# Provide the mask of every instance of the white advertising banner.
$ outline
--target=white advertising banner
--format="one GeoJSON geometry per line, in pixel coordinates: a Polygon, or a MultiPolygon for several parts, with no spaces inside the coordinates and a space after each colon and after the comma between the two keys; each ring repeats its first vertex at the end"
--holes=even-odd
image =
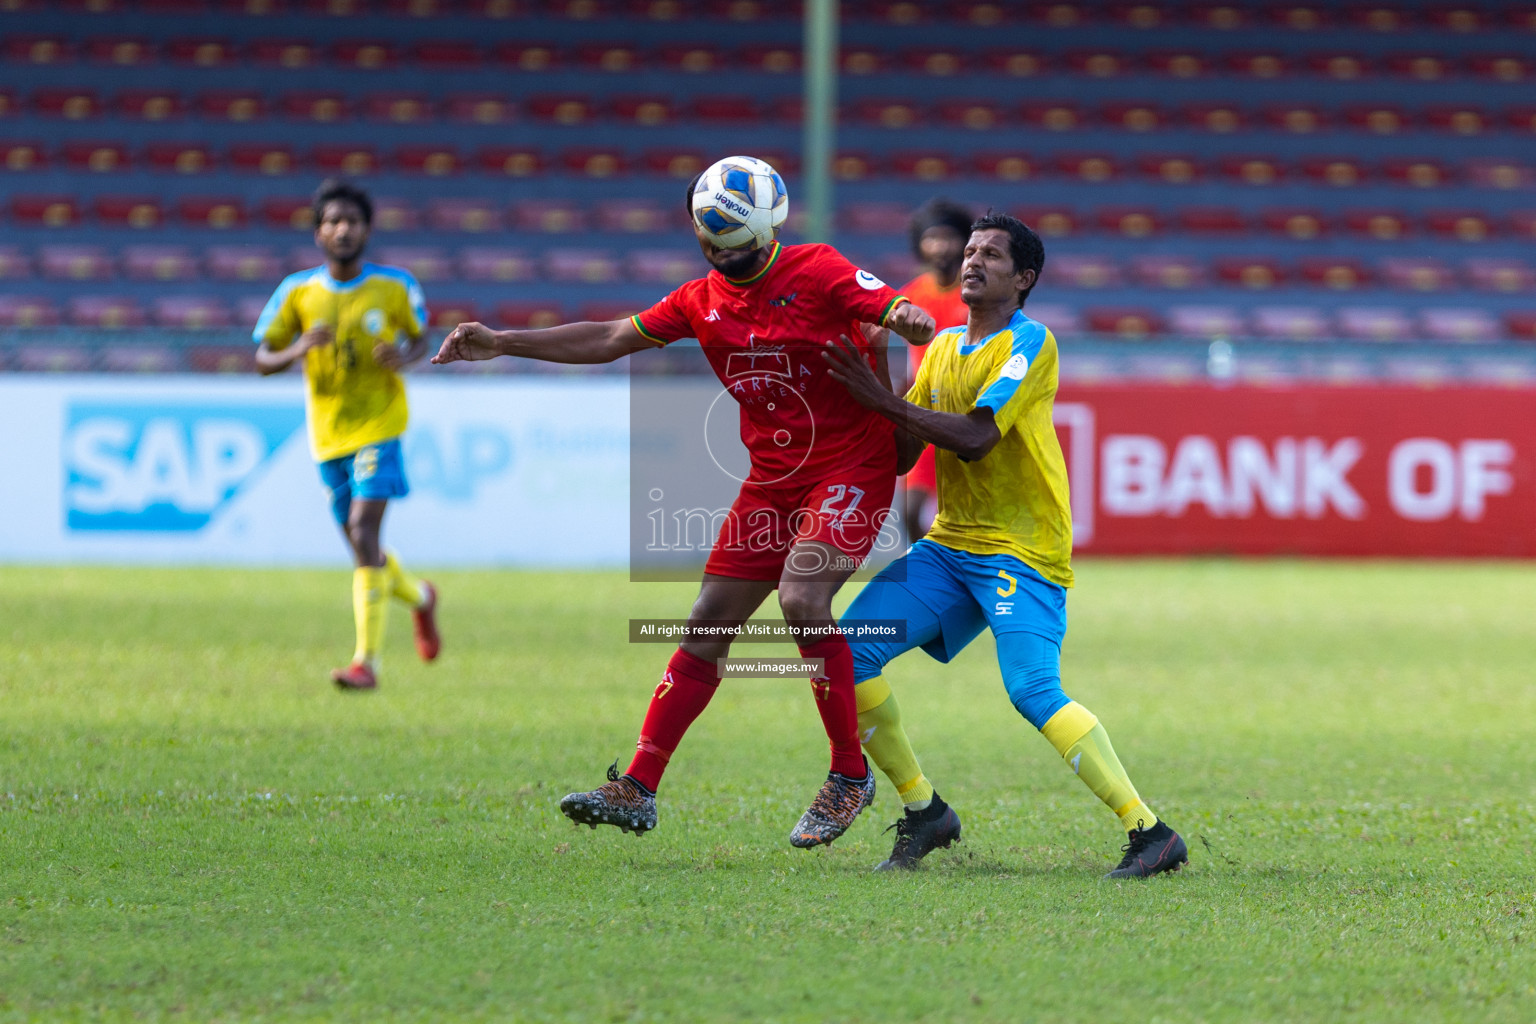
{"type": "MultiPolygon", "coordinates": [[[[295,565],[343,563],[348,558],[307,445],[301,381],[295,376],[269,380],[230,380],[208,377],[10,377],[0,382],[0,561],[295,565]]],[[[410,497],[390,503],[385,539],[417,565],[623,566],[628,554],[629,389],[626,377],[570,379],[547,377],[475,380],[410,377],[411,423],[403,442],[410,497]]]]}

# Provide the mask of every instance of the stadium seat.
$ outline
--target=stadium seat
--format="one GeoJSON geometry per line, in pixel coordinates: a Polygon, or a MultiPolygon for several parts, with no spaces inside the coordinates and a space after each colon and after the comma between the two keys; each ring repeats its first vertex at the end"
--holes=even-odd
{"type": "Polygon", "coordinates": [[[1526,81],[1536,72],[1536,67],[1528,57],[1514,54],[1473,54],[1468,56],[1468,64],[1473,73],[1491,80],[1504,83],[1514,83],[1526,81]]]}
{"type": "Polygon", "coordinates": [[[1394,183],[1417,188],[1436,188],[1448,184],[1452,179],[1451,171],[1444,163],[1430,159],[1412,159],[1390,158],[1383,162],[1383,169],[1387,178],[1394,183]]]}
{"type": "Polygon", "coordinates": [[[1418,54],[1396,53],[1387,56],[1386,67],[1395,74],[1425,82],[1440,81],[1449,76],[1454,69],[1452,63],[1448,58],[1432,54],[1418,54]]]}
{"type": "Polygon", "coordinates": [[[972,99],[943,100],[935,106],[935,113],[941,125],[968,129],[974,131],[993,131],[1006,121],[1008,115],[1000,104],[987,100],[972,99]]]}
{"type": "Polygon", "coordinates": [[[1423,309],[1419,313],[1419,333],[1428,339],[1452,342],[1491,342],[1499,339],[1504,332],[1496,317],[1485,309],[1476,307],[1440,307],[1423,309]]]}
{"type": "Polygon", "coordinates": [[[545,95],[530,96],[526,102],[527,109],[537,119],[567,126],[584,124],[593,119],[595,111],[591,99],[585,96],[573,95],[545,95]]]}
{"type": "Polygon", "coordinates": [[[1531,166],[1506,160],[1478,158],[1466,161],[1463,165],[1468,183],[1478,187],[1508,190],[1529,188],[1536,184],[1536,171],[1531,166]]]}
{"type": "Polygon", "coordinates": [[[1506,109],[1504,115],[1505,124],[1516,131],[1529,134],[1536,134],[1536,106],[1526,105],[1517,105],[1506,109]]]}
{"type": "Polygon", "coordinates": [[[1105,258],[1082,254],[1064,254],[1051,259],[1051,275],[1052,287],[1062,287],[1086,289],[1099,289],[1119,286],[1123,283],[1120,269],[1114,261],[1105,258]]]}
{"type": "Polygon", "coordinates": [[[92,209],[97,223],[105,227],[123,227],[139,229],[157,228],[164,223],[164,210],[159,200],[155,197],[106,194],[99,196],[94,200],[92,209]]]}
{"type": "Polygon", "coordinates": [[[867,201],[842,204],[838,210],[839,221],[844,229],[857,233],[905,236],[912,213],[911,205],[905,203],[885,201],[867,201]]]}
{"type": "Polygon", "coordinates": [[[177,329],[208,329],[228,327],[233,323],[233,318],[227,305],[218,299],[205,296],[163,296],[154,300],[152,311],[153,322],[158,326],[177,329]]]}
{"type": "Polygon", "coordinates": [[[1012,49],[994,50],[983,53],[983,58],[989,70],[996,74],[1011,78],[1031,78],[1041,74],[1048,69],[1048,59],[1043,53],[1012,49]]]}
{"type": "Polygon", "coordinates": [[[1286,173],[1284,165],[1277,159],[1267,157],[1247,155],[1228,155],[1221,157],[1218,166],[1221,176],[1244,185],[1263,186],[1274,185],[1284,180],[1286,173]]]}
{"type": "Polygon", "coordinates": [[[1474,243],[1488,240],[1497,230],[1490,216],[1475,211],[1455,210],[1434,210],[1425,212],[1424,219],[1430,230],[1436,235],[1457,241],[1474,243]]]}
{"type": "MultiPolygon", "coordinates": [[[[222,373],[246,375],[255,371],[255,345],[210,345],[190,347],[187,351],[187,363],[194,371],[204,373],[222,373]]],[[[242,327],[253,326],[260,311],[247,319],[242,308],[236,315],[236,325],[242,327]]]]}
{"type": "MultiPolygon", "coordinates": [[[[1505,324],[1509,334],[1514,338],[1521,341],[1536,341],[1536,311],[1513,311],[1505,315],[1505,324]]],[[[4,322],[4,313],[0,311],[0,322],[4,322]]]]}
{"type": "Polygon", "coordinates": [[[32,265],[30,259],[23,250],[16,246],[8,245],[0,245],[0,280],[15,280],[29,278],[32,273],[32,265]]]}
{"type": "Polygon", "coordinates": [[[1370,134],[1386,136],[1395,135],[1412,127],[1412,122],[1408,112],[1401,107],[1393,104],[1354,104],[1343,109],[1343,122],[1353,130],[1370,134]]]}
{"type": "Polygon", "coordinates": [[[750,45],[743,48],[739,56],[739,64],[745,70],[764,72],[775,74],[790,74],[798,72],[801,66],[801,52],[799,46],[788,46],[780,44],[750,45]]]}
{"type": "Polygon", "coordinates": [[[875,159],[870,154],[859,152],[839,152],[833,161],[833,176],[840,181],[862,181],[876,172],[877,166],[875,159]]]}
{"type": "Polygon", "coordinates": [[[209,247],[204,255],[209,276],[219,281],[243,281],[257,283],[276,283],[283,275],[283,264],[271,247],[262,245],[222,245],[209,247]]]}
{"type": "Polygon", "coordinates": [[[1142,286],[1162,289],[1183,290],[1204,287],[1207,282],[1206,266],[1202,261],[1192,256],[1173,254],[1142,254],[1132,258],[1131,267],[1133,279],[1142,286]]]}
{"type": "Polygon", "coordinates": [[[6,294],[0,296],[0,327],[40,327],[57,325],[60,320],[59,311],[52,301],[46,297],[6,294]]]}
{"type": "Polygon", "coordinates": [[[1411,11],[1399,7],[1367,4],[1353,7],[1349,11],[1350,21],[1357,28],[1379,33],[1397,33],[1413,27],[1414,19],[1411,11]]]}
{"type": "Polygon", "coordinates": [[[485,147],[476,152],[475,161],[480,170],[487,173],[517,178],[528,177],[543,173],[545,166],[542,155],[536,151],[521,147],[485,147]]]}
{"type": "Polygon", "coordinates": [[[1080,105],[1069,102],[1041,102],[1031,101],[1023,104],[1020,110],[1023,121],[1029,126],[1040,130],[1056,132],[1072,131],[1084,126],[1086,118],[1080,105]]]}
{"type": "Polygon", "coordinates": [[[1307,55],[1306,62],[1308,69],[1315,74],[1338,81],[1355,81],[1369,74],[1372,68],[1368,58],[1356,53],[1343,53],[1315,52],[1307,55]]]}
{"type": "Polygon", "coordinates": [[[1243,316],[1235,307],[1225,306],[1193,305],[1169,307],[1166,312],[1168,331],[1173,334],[1200,339],[1226,338],[1245,335],[1247,331],[1243,316]]]}
{"type": "Polygon", "coordinates": [[[198,264],[189,247],[177,245],[130,245],[120,252],[125,277],[141,281],[184,281],[197,279],[199,275],[198,264]]]}
{"type": "Polygon", "coordinates": [[[432,70],[452,72],[475,70],[481,65],[483,57],[481,50],[474,42],[467,40],[423,40],[415,43],[411,49],[411,55],[417,64],[432,70]]]}
{"type": "Polygon", "coordinates": [[[670,45],[661,47],[657,53],[660,64],[674,73],[697,74],[713,74],[724,70],[727,58],[725,52],[718,46],[694,43],[686,45],[670,45]]]}
{"type": "Polygon", "coordinates": [[[12,221],[18,225],[55,228],[73,227],[80,222],[80,209],[74,197],[62,195],[44,195],[16,194],[11,197],[10,210],[12,221]]]}
{"type": "Polygon", "coordinates": [[[69,62],[74,59],[75,50],[71,41],[65,37],[33,34],[18,34],[8,36],[0,48],[0,55],[6,63],[40,65],[45,66],[69,62]]]}
{"type": "Polygon", "coordinates": [[[443,198],[429,201],[427,208],[429,226],[434,230],[476,233],[492,232],[502,230],[501,212],[498,206],[490,200],[462,198],[443,198]]]}
{"type": "Polygon", "coordinates": [[[859,100],[851,105],[850,112],[855,120],[879,127],[896,130],[907,129],[922,123],[924,119],[923,109],[917,102],[910,100],[886,97],[859,100]]]}
{"type": "Polygon", "coordinates": [[[1483,291],[1513,293],[1536,293],[1536,269],[1523,260],[1480,258],[1466,261],[1467,278],[1473,286],[1483,291]]]}
{"type": "Polygon", "coordinates": [[[1031,157],[1015,152],[983,152],[974,154],[973,161],[976,173],[1004,181],[1015,182],[1030,179],[1036,175],[1038,169],[1031,157]]]}
{"type": "Polygon", "coordinates": [[[1303,257],[1298,266],[1301,279],[1312,286],[1338,291],[1348,291],[1367,286],[1372,278],[1370,271],[1360,260],[1350,257],[1328,256],[1303,257]]]}
{"type": "Polygon", "coordinates": [[[266,97],[254,92],[231,90],[212,90],[200,94],[197,101],[197,110],[201,116],[209,119],[243,123],[263,117],[267,111],[266,97]]]}
{"type": "Polygon", "coordinates": [[[533,280],[536,276],[536,266],[525,249],[506,247],[467,247],[459,252],[459,269],[464,279],[472,281],[499,282],[515,282],[533,280]]]}
{"type": "Polygon", "coordinates": [[[175,91],[159,89],[134,89],[120,91],[116,96],[114,108],[119,116],[132,120],[156,122],[177,119],[185,114],[187,105],[183,96],[175,91]]]}
{"type": "Polygon", "coordinates": [[[1143,102],[1118,102],[1109,104],[1101,108],[1100,119],[1107,126],[1138,133],[1155,132],[1166,126],[1167,116],[1157,105],[1143,102]]]}
{"type": "Polygon", "coordinates": [[[743,124],[757,122],[762,116],[758,102],[754,97],[743,95],[708,95],[694,98],[689,108],[691,116],[701,121],[712,124],[736,123],[743,124]]]}
{"type": "Polygon", "coordinates": [[[349,39],[338,41],[332,48],[332,60],[340,66],[364,70],[375,71],[392,68],[398,62],[399,52],[394,45],[386,41],[349,39]]]}
{"type": "Polygon", "coordinates": [[[1138,170],[1143,175],[1169,185],[1183,185],[1195,183],[1203,177],[1203,171],[1196,159],[1188,155],[1174,155],[1155,153],[1141,154],[1137,161],[1138,170]]]}
{"type": "Polygon", "coordinates": [[[570,173],[597,179],[610,179],[625,174],[628,169],[628,159],[622,151],[611,148],[576,147],[564,150],[560,155],[561,165],[570,173]]]}
{"type": "Polygon", "coordinates": [[[126,146],[115,142],[84,140],[65,142],[62,151],[65,166],[71,170],[95,173],[114,173],[130,169],[130,160],[126,146]]]}
{"type": "Polygon", "coordinates": [[[212,152],[205,146],[195,143],[171,142],[152,142],[144,149],[144,157],[150,169],[161,172],[188,175],[201,174],[213,170],[214,160],[212,152]]]}
{"type": "Polygon", "coordinates": [[[1442,104],[1428,107],[1425,111],[1425,120],[1430,127],[1440,131],[1462,136],[1474,136],[1484,134],[1492,127],[1493,118],[1489,111],[1467,105],[1448,105],[1442,104]]]}
{"type": "Polygon", "coordinates": [[[1106,154],[1065,153],[1056,155],[1055,162],[1056,169],[1061,173],[1086,183],[1094,184],[1112,180],[1118,176],[1119,168],[1112,155],[1106,154]]]}
{"type": "Polygon", "coordinates": [[[376,232],[389,232],[412,231],[420,227],[420,218],[417,208],[408,200],[392,196],[379,196],[374,199],[374,210],[373,227],[376,232]]]}
{"type": "Polygon", "coordinates": [[[958,164],[948,152],[936,150],[902,150],[891,153],[891,167],[898,175],[924,181],[941,181],[952,177],[958,172],[958,164]]]}
{"type": "Polygon", "coordinates": [[[1237,75],[1261,79],[1276,79],[1289,74],[1292,69],[1286,58],[1280,54],[1269,52],[1234,52],[1227,54],[1225,62],[1228,70],[1237,75]]]}
{"type": "Polygon", "coordinates": [[[595,217],[598,228],[606,232],[658,235],[675,228],[680,229],[686,225],[687,218],[680,206],[666,206],[647,200],[606,200],[596,204],[595,217]]]}
{"type": "Polygon", "coordinates": [[[1148,52],[1145,58],[1146,65],[1153,72],[1177,79],[1190,79],[1202,77],[1211,70],[1208,58],[1202,54],[1186,50],[1160,50],[1148,52]]]}
{"type": "Polygon", "coordinates": [[[351,113],[349,102],[345,94],[337,91],[315,90],[303,90],[284,93],[279,102],[279,108],[284,116],[296,120],[320,123],[334,123],[347,119],[351,113]]]}
{"type": "Polygon", "coordinates": [[[39,170],[46,168],[49,164],[48,153],[41,142],[0,142],[0,164],[5,170],[13,172],[39,170]]]}
{"type": "Polygon", "coordinates": [[[256,64],[292,70],[306,69],[316,66],[320,60],[320,51],[314,43],[300,39],[268,39],[253,40],[248,46],[247,52],[256,64]]]}
{"type": "Polygon", "coordinates": [[[425,124],[433,119],[433,104],[430,95],[390,91],[369,94],[363,98],[362,108],[365,116],[373,120],[395,124],[425,124]]]}
{"type": "Polygon", "coordinates": [[[544,254],[544,272],[550,280],[563,283],[594,284],[614,283],[620,279],[620,266],[613,254],[606,250],[585,248],[563,249],[550,249],[544,254]]]}
{"type": "Polygon", "coordinates": [[[1031,227],[1044,238],[1065,238],[1078,234],[1082,227],[1078,215],[1070,208],[1058,206],[1020,206],[1012,210],[1013,215],[1031,227]]]}
{"type": "Polygon", "coordinates": [[[611,42],[582,45],[576,48],[575,55],[577,61],[584,69],[615,74],[628,74],[640,70],[644,63],[644,56],[637,47],[624,43],[611,42]]]}
{"type": "Polygon", "coordinates": [[[542,72],[556,69],[563,63],[563,54],[554,44],[524,42],[519,40],[500,43],[492,48],[493,59],[506,67],[525,72],[542,72]]]}
{"type": "Polygon", "coordinates": [[[509,123],[515,119],[516,108],[510,100],[498,94],[490,93],[449,93],[444,97],[443,108],[447,116],[454,121],[488,125],[509,123]]]}
{"type": "Polygon", "coordinates": [[[1245,128],[1248,123],[1248,116],[1240,107],[1226,103],[1196,103],[1185,105],[1182,109],[1183,119],[1190,127],[1215,134],[1228,134],[1245,128]]]}
{"type": "Polygon", "coordinates": [[[844,47],[840,56],[840,70],[844,75],[855,77],[869,76],[885,71],[888,63],[885,51],[879,48],[869,47],[844,47]]]}
{"type": "Polygon", "coordinates": [[[648,127],[666,124],[676,119],[677,112],[669,98],[665,96],[656,96],[624,95],[615,97],[610,101],[609,109],[620,120],[648,127]]]}
{"type": "Polygon", "coordinates": [[[1338,188],[1354,187],[1364,183],[1368,177],[1365,166],[1360,162],[1351,158],[1335,156],[1333,157],[1315,157],[1303,159],[1300,166],[1304,176],[1317,184],[1338,188]]]}
{"type": "Polygon", "coordinates": [[[440,177],[456,175],[462,170],[461,157],[452,148],[441,146],[407,145],[397,148],[393,155],[393,163],[400,170],[406,173],[440,177]]]}
{"type": "Polygon", "coordinates": [[[480,322],[479,312],[473,302],[448,300],[428,302],[428,327],[438,331],[448,331],[463,323],[480,322]]]}
{"type": "Polygon", "coordinates": [[[626,276],[631,280],[643,283],[676,286],[699,276],[704,269],[696,250],[646,248],[629,251],[625,257],[626,276]]]}
{"type": "Polygon", "coordinates": [[[901,62],[910,72],[932,77],[949,77],[960,73],[964,70],[969,58],[968,54],[962,50],[948,48],[940,49],[923,49],[906,50],[901,56],[901,62]]]}
{"type": "Polygon", "coordinates": [[[1261,211],[1259,222],[1269,231],[1297,240],[1310,240],[1323,236],[1328,230],[1329,224],[1322,212],[1316,210],[1289,208],[1269,208],[1261,211]]]}
{"type": "Polygon", "coordinates": [[[385,246],[378,250],[378,262],[405,268],[421,282],[437,282],[451,279],[454,265],[442,249],[429,246],[385,246]]]}
{"type": "Polygon", "coordinates": [[[1394,307],[1345,307],[1338,310],[1336,316],[1341,336],[1354,340],[1388,342],[1406,340],[1414,335],[1414,325],[1403,311],[1394,307]]]}
{"type": "Polygon", "coordinates": [[[1077,311],[1069,306],[1053,303],[1037,303],[1031,299],[1028,305],[1028,316],[1044,324],[1060,339],[1083,330],[1083,322],[1077,311]]]}
{"type": "Polygon", "coordinates": [[[315,246],[311,244],[290,248],[285,255],[286,272],[291,273],[312,269],[321,264],[322,258],[315,246]]]}
{"type": "Polygon", "coordinates": [[[1239,209],[1230,207],[1204,206],[1185,207],[1177,212],[1177,221],[1182,230],[1193,234],[1227,236],[1246,233],[1248,229],[1246,221],[1239,209]]]}
{"type": "Polygon", "coordinates": [[[298,167],[298,156],[292,148],[282,144],[241,143],[231,146],[228,152],[230,168],[238,171],[274,176],[292,173],[298,167]]]}
{"type": "Polygon", "coordinates": [[[1332,125],[1330,115],[1319,107],[1294,104],[1282,104],[1265,107],[1261,112],[1262,120],[1272,128],[1292,134],[1305,135],[1314,134],[1332,125]]]}
{"type": "Polygon", "coordinates": [[[311,201],[308,197],[295,197],[273,196],[262,200],[260,208],[262,221],[270,227],[282,229],[287,228],[308,232],[313,230],[314,226],[311,201]]]}
{"type": "Polygon", "coordinates": [[[1113,52],[1097,49],[1067,51],[1064,55],[1065,66],[1074,72],[1094,78],[1104,79],[1118,77],[1134,70],[1136,60],[1131,54],[1113,52]]]}
{"type": "MultiPolygon", "coordinates": [[[[86,372],[93,368],[93,350],[85,346],[52,343],[47,345],[21,347],[14,355],[13,364],[16,370],[27,372],[64,372],[75,373],[86,372]]],[[[35,322],[26,326],[43,326],[44,322],[35,322]]]]}
{"type": "Polygon", "coordinates": [[[569,234],[581,232],[587,227],[584,206],[571,202],[556,200],[535,199],[519,202],[513,206],[513,222],[520,230],[557,234],[569,234]]]}
{"type": "Polygon", "coordinates": [[[1099,228],[1107,232],[1129,238],[1145,238],[1161,233],[1166,226],[1162,215],[1156,208],[1116,206],[1100,207],[1095,214],[1095,220],[1099,228]]]}
{"type": "Polygon", "coordinates": [[[1258,337],[1299,341],[1310,341],[1324,338],[1334,333],[1334,328],[1328,315],[1321,308],[1306,306],[1260,306],[1252,309],[1251,322],[1254,332],[1258,337]]]}
{"type": "Polygon", "coordinates": [[[227,40],[207,38],[173,38],[165,44],[164,51],[167,57],[174,62],[206,69],[223,67],[233,64],[237,58],[234,46],[227,40]]]}
{"type": "Polygon", "coordinates": [[[564,322],[564,311],[557,303],[547,302],[504,302],[497,305],[495,311],[495,321],[497,326],[505,328],[547,328],[564,322]]]}
{"type": "Polygon", "coordinates": [[[86,120],[101,116],[103,108],[100,98],[94,91],[82,89],[58,88],[43,88],[32,92],[32,109],[41,116],[71,120],[86,120]]]}
{"type": "Polygon", "coordinates": [[[1090,330],[1099,333],[1116,335],[1127,338],[1139,338],[1163,332],[1163,322],[1161,316],[1153,310],[1144,308],[1102,307],[1085,309],[1084,318],[1090,330]]]}
{"type": "Polygon", "coordinates": [[[144,326],[146,322],[144,312],[133,298],[125,296],[77,296],[69,300],[67,307],[67,319],[73,325],[79,327],[110,330],[144,326]]]}
{"type": "Polygon", "coordinates": [[[177,213],[181,222],[191,227],[206,227],[221,230],[244,228],[247,223],[247,216],[242,200],[236,197],[185,196],[177,201],[177,213]]]}
{"type": "Polygon", "coordinates": [[[1422,292],[1440,292],[1452,289],[1456,283],[1455,276],[1451,268],[1441,260],[1429,257],[1389,257],[1380,261],[1381,275],[1384,282],[1396,288],[1422,292]]]}
{"type": "Polygon", "coordinates": [[[1266,290],[1285,284],[1287,274],[1277,260],[1267,257],[1220,256],[1213,261],[1217,278],[1226,284],[1253,290],[1266,290]]]}
{"type": "Polygon", "coordinates": [[[1343,221],[1349,232],[1379,241],[1396,241],[1412,233],[1412,225],[1406,217],[1398,212],[1376,209],[1356,209],[1343,211],[1343,221]]]}
{"type": "Polygon", "coordinates": [[[0,117],[12,116],[18,111],[19,107],[16,93],[10,89],[0,87],[0,117]]]}
{"type": "MultiPolygon", "coordinates": [[[[797,94],[779,96],[768,101],[768,119],[785,125],[800,126],[803,122],[803,98],[797,94]]],[[[839,118],[845,121],[851,119],[855,112],[851,109],[839,108],[839,118]]]]}
{"type": "Polygon", "coordinates": [[[1267,7],[1263,12],[1276,27],[1302,32],[1316,31],[1331,26],[1333,20],[1330,8],[1325,5],[1311,5],[1282,3],[1267,7]]]}

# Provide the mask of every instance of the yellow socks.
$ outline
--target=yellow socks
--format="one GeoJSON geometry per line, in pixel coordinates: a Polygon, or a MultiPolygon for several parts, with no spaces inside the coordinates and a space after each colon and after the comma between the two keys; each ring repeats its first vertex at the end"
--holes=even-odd
{"type": "Polygon", "coordinates": [[[1149,828],[1157,823],[1157,817],[1141,800],[1114,751],[1107,734],[1094,715],[1077,702],[1070,702],[1053,715],[1041,729],[1042,733],[1080,778],[1119,818],[1124,829],[1149,828]]]}
{"type": "Polygon", "coordinates": [[[390,594],[413,607],[419,607],[424,597],[419,579],[409,574],[403,569],[395,555],[391,552],[386,551],[383,570],[387,575],[390,594]]]}
{"type": "Polygon", "coordinates": [[[353,599],[356,636],[356,647],[352,661],[367,664],[370,668],[377,669],[387,619],[388,571],[386,567],[362,567],[354,570],[353,599]]]}
{"type": "Polygon", "coordinates": [[[902,725],[899,705],[883,677],[878,676],[858,683],[855,690],[860,738],[866,753],[889,778],[897,790],[899,797],[908,809],[918,810],[928,807],[935,791],[924,775],[902,725]]]}

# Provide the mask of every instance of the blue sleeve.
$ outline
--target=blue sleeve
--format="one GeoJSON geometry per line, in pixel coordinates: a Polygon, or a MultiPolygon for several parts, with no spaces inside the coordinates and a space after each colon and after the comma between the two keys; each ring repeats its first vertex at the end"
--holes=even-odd
{"type": "Polygon", "coordinates": [[[1043,346],[1047,331],[1044,325],[1034,321],[1027,321],[1015,330],[1009,357],[977,397],[974,408],[988,408],[996,415],[1014,398],[1033,361],[1043,346]]]}
{"type": "Polygon", "coordinates": [[[285,318],[286,307],[288,299],[303,277],[307,276],[307,272],[290,275],[283,280],[265,305],[253,330],[253,340],[258,346],[264,342],[291,341],[294,332],[290,332],[287,338],[281,339],[270,337],[275,327],[279,327],[285,318]]]}

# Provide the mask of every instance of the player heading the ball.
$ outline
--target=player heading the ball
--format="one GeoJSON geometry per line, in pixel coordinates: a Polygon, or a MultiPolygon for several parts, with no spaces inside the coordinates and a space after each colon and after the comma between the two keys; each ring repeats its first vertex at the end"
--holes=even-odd
{"type": "Polygon", "coordinates": [[[855,336],[857,357],[882,377],[888,376],[883,351],[866,343],[862,325],[882,326],[918,345],[932,339],[935,324],[927,313],[825,244],[784,246],[775,238],[787,215],[787,193],[779,173],[759,159],[737,156],[719,160],[688,185],[685,199],[702,254],[713,269],[634,317],[602,323],[577,323],[539,330],[494,331],[478,323],[460,324],[445,339],[434,363],[512,356],[564,363],[603,363],[685,338],[697,338],[714,372],[740,407],[741,434],[752,466],[712,547],[686,634],[654,691],[630,768],[593,791],[565,796],[560,809],[574,821],[643,833],[657,824],[655,792],[677,744],[720,686],[717,661],[728,654],[734,633],[776,588],[785,621],[798,632],[802,657],[821,660],[824,672],[810,681],[833,755],[827,781],[790,835],[792,846],[809,847],[835,841],[874,797],[874,780],[860,751],[851,648],[834,626],[832,596],[870,552],[893,497],[897,458],[893,424],[851,400],[819,356],[823,341],[843,335],[855,336]]]}

